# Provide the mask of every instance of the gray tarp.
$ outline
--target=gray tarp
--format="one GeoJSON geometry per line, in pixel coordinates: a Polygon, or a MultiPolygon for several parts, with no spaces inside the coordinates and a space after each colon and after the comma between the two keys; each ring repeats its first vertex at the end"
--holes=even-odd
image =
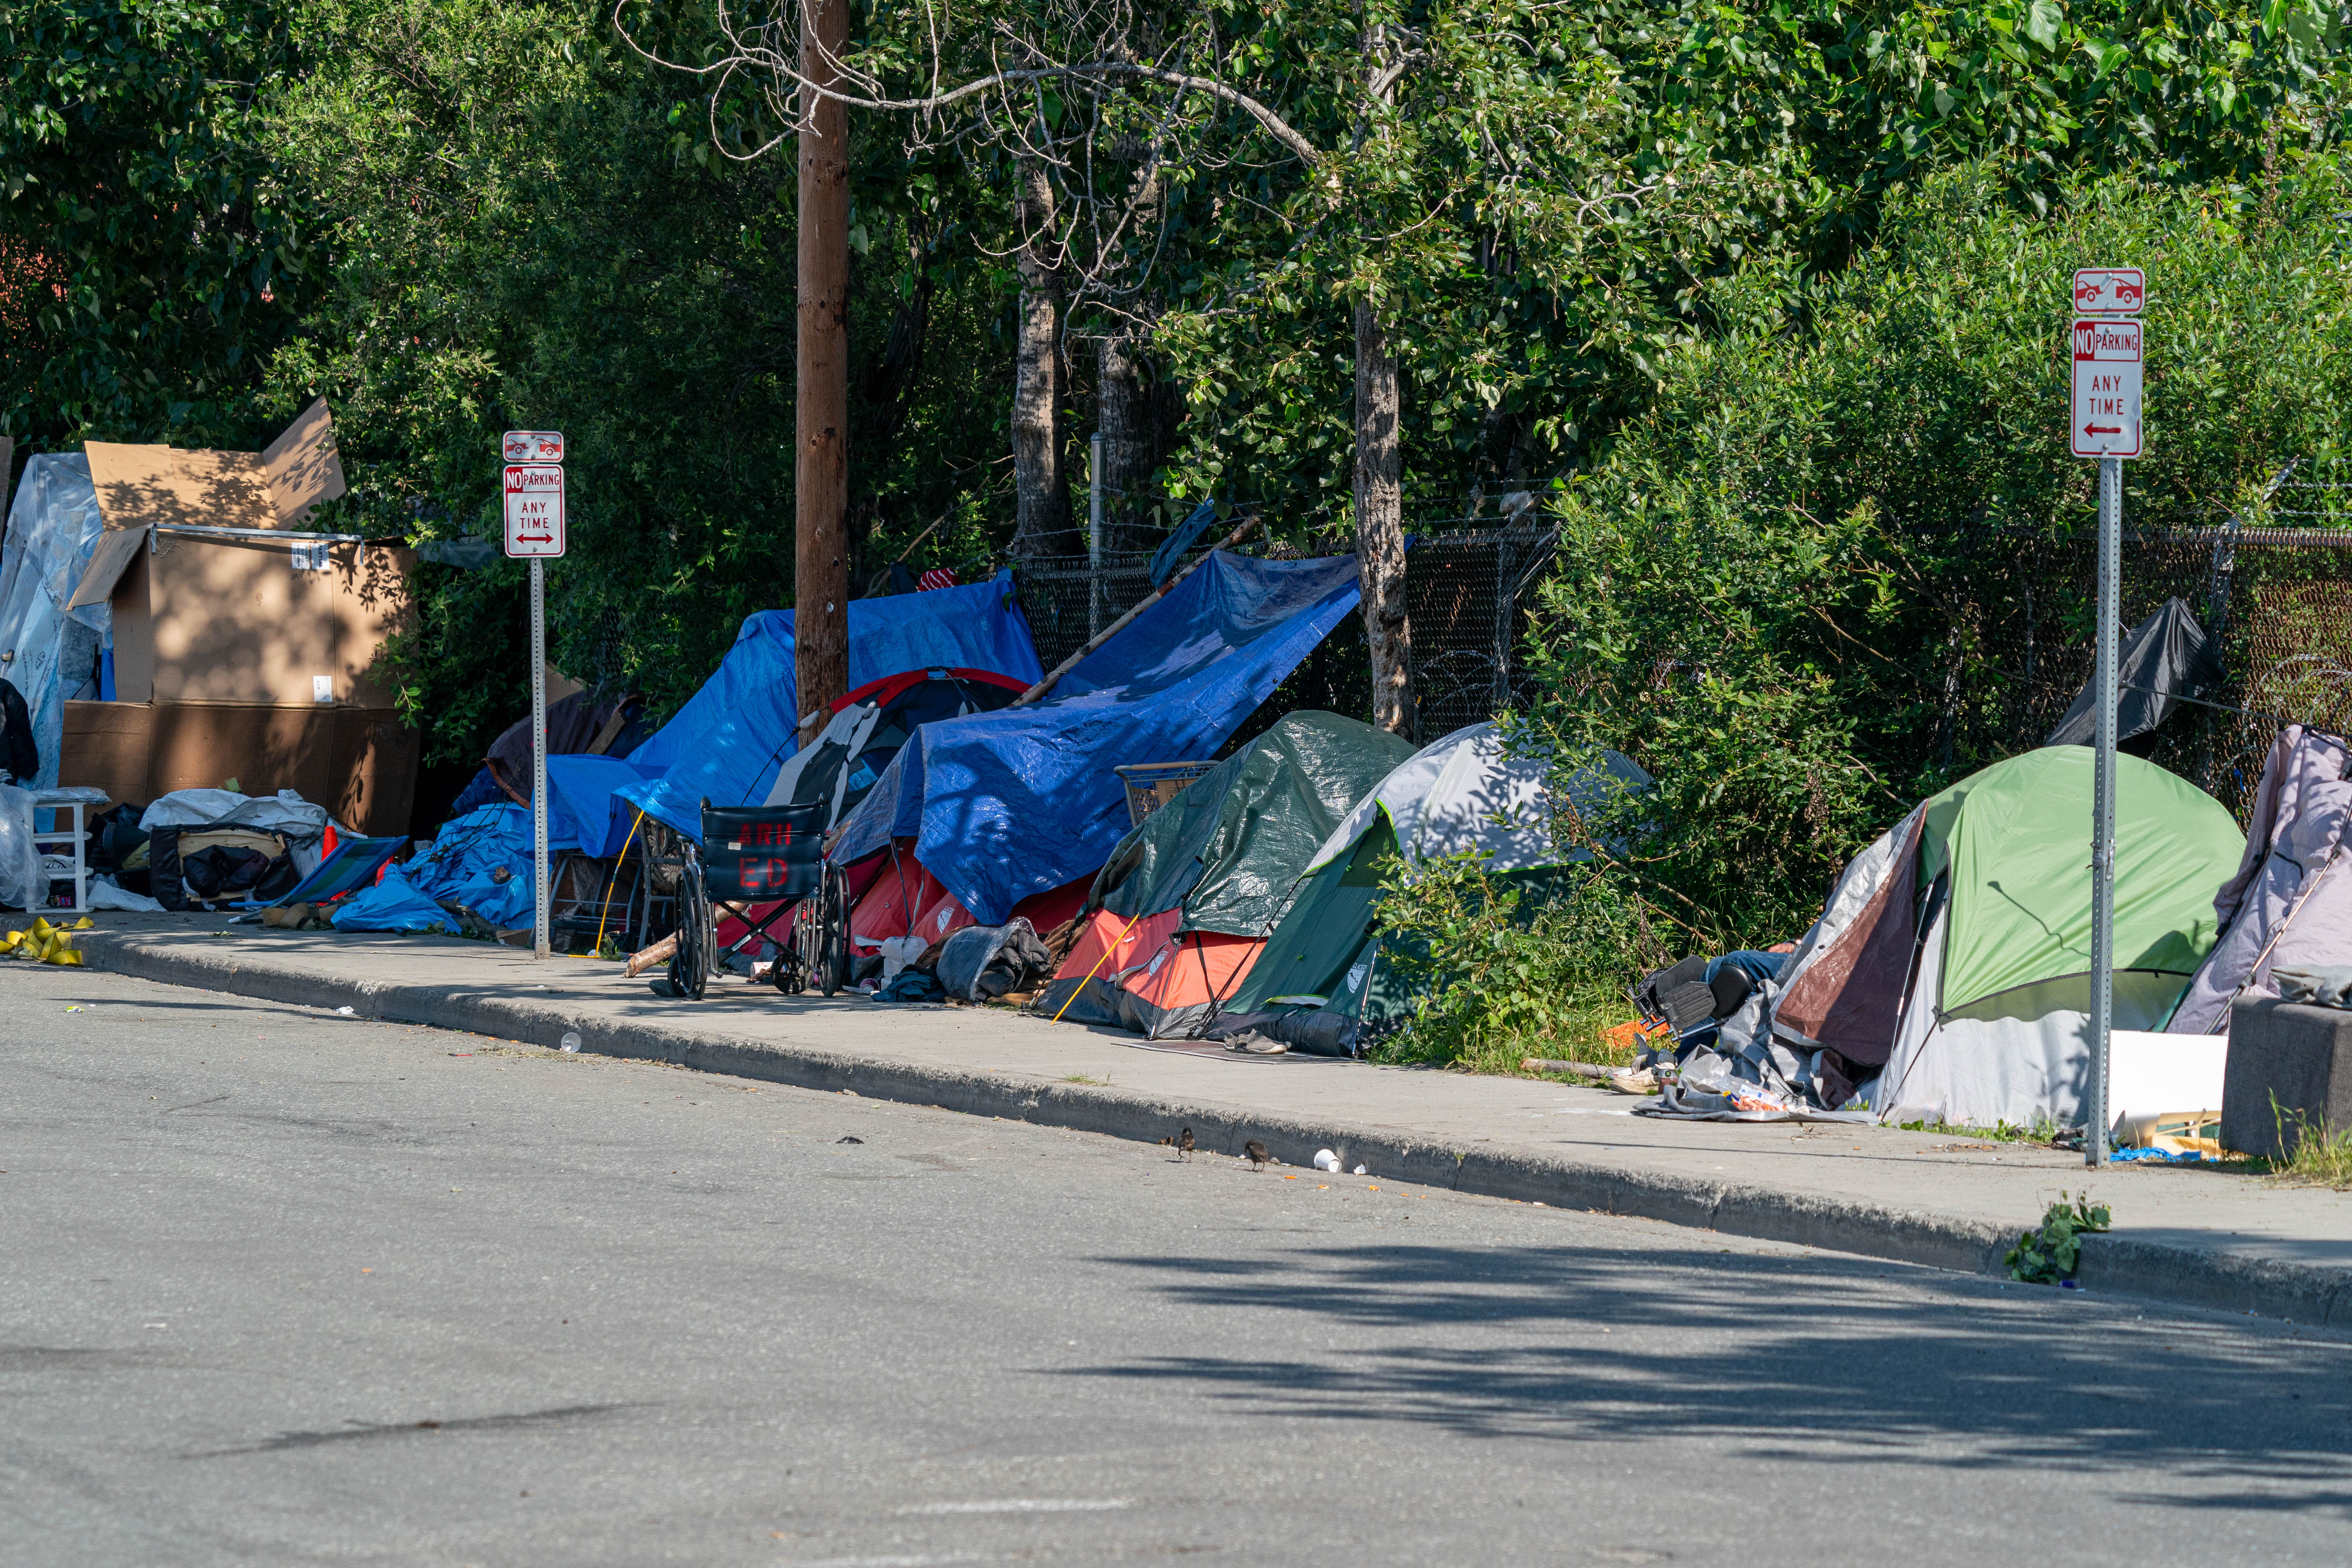
{"type": "Polygon", "coordinates": [[[2241,995],[2277,995],[2274,971],[2278,967],[2312,970],[2352,963],[2352,868],[2348,868],[2341,842],[2352,813],[2352,784],[2342,776],[2352,755],[2336,738],[2289,724],[2280,731],[2266,760],[2239,870],[2214,899],[2221,935],[2196,974],[2167,1028],[2175,1034],[2227,1033],[2231,1003],[2241,995]]]}
{"type": "Polygon", "coordinates": [[[41,453],[29,458],[9,512],[5,544],[0,547],[0,672],[16,686],[26,702],[41,767],[36,784],[46,787],[58,784],[64,702],[84,688],[111,625],[108,603],[68,608],[104,529],[86,456],[41,453]]]}

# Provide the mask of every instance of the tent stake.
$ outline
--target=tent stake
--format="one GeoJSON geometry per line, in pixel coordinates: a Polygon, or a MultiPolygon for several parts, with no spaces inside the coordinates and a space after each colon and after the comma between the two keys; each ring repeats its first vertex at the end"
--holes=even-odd
{"type": "Polygon", "coordinates": [[[1257,526],[1258,519],[1254,517],[1245,520],[1235,530],[1103,630],[1008,706],[1019,707],[1043,699],[1068,672],[1139,616],[1146,609],[1171,592],[1202,566],[1216,551],[1234,546],[1257,526]]]}

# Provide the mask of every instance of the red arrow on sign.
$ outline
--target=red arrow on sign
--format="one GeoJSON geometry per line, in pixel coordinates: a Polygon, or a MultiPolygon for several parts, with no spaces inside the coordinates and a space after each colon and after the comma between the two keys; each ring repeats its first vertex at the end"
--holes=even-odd
{"type": "Polygon", "coordinates": [[[2119,434],[2123,433],[2120,427],[2105,427],[2088,424],[2084,427],[2086,434],[2119,434]]]}
{"type": "Polygon", "coordinates": [[[553,542],[553,535],[518,535],[514,537],[517,542],[553,542]]]}

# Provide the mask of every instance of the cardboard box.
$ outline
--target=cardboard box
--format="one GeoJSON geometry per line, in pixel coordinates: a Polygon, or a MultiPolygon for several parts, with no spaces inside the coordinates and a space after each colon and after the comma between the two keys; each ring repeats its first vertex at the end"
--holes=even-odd
{"type": "Polygon", "coordinates": [[[415,560],[407,550],[292,531],[318,503],[346,493],[324,401],[313,405],[263,453],[246,454],[96,443],[86,444],[106,531],[71,600],[72,605],[109,603],[112,618],[117,700],[392,706],[395,690],[382,657],[383,642],[406,621],[405,577],[415,560]]]}
{"type": "Polygon", "coordinates": [[[362,834],[405,834],[413,801],[419,739],[394,712],[395,689],[382,650],[408,617],[405,580],[415,558],[408,550],[299,531],[318,504],[346,493],[329,411],[317,401],[259,454],[91,442],[85,446],[106,531],[70,603],[110,605],[113,636],[115,700],[67,702],[60,779],[103,787],[114,800],[146,803],[178,788],[217,787],[232,777],[248,795],[291,788],[362,834]]]}
{"type": "Polygon", "coordinates": [[[60,781],[103,788],[113,802],[147,803],[175,789],[221,786],[233,777],[247,795],[264,795],[287,788],[327,807],[336,820],[363,835],[405,835],[409,830],[419,750],[418,735],[390,709],[330,705],[68,701],[65,706],[60,781]]]}

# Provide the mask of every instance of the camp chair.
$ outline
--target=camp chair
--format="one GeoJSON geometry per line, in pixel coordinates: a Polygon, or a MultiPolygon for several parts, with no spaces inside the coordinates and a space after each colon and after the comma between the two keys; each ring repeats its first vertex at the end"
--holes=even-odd
{"type": "Polygon", "coordinates": [[[822,857],[827,803],[819,801],[756,807],[715,807],[701,801],[702,844],[685,846],[687,862],[678,894],[679,942],[669,976],[678,994],[700,1000],[712,969],[756,941],[768,941],[779,949],[772,973],[779,992],[797,994],[814,979],[829,997],[847,979],[846,900],[839,873],[822,857]],[[746,931],[722,952],[716,952],[715,900],[745,922],[746,931]],[[769,928],[789,915],[792,925],[780,936],[769,928]],[[751,915],[753,905],[775,905],[756,921],[751,915]]]}

